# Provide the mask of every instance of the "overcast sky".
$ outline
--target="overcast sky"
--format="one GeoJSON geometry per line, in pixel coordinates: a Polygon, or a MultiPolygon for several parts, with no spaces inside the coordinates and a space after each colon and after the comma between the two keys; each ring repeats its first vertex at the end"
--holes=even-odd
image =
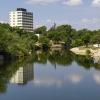
{"type": "Polygon", "coordinates": [[[9,18],[8,14],[11,10],[15,10],[17,7],[21,7],[25,8],[34,13],[34,26],[36,27],[40,27],[38,26],[44,25],[51,26],[54,22],[58,24],[58,25],[63,24],[70,24],[74,27],[78,29],[83,28],[96,29],[100,28],[100,0],[1,0],[0,3],[0,21],[8,22],[8,18],[9,18]]]}

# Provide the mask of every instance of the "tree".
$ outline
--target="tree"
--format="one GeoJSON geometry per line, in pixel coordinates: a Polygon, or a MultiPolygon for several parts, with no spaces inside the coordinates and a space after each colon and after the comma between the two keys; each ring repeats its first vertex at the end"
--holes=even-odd
{"type": "Polygon", "coordinates": [[[46,30],[47,30],[46,26],[41,26],[43,27],[40,27],[34,30],[34,34],[38,34],[42,35],[46,34],[46,30]]]}
{"type": "Polygon", "coordinates": [[[100,34],[98,34],[94,36],[93,39],[94,43],[98,44],[98,48],[100,45],[100,34]]]}
{"type": "Polygon", "coordinates": [[[29,54],[30,51],[33,51],[35,42],[37,42],[38,39],[37,36],[36,36],[32,33],[25,32],[24,30],[24,33],[21,29],[17,28],[13,28],[11,27],[7,24],[0,24],[0,53],[1,51],[5,52],[18,56],[20,55],[21,56],[29,54]]]}
{"type": "Polygon", "coordinates": [[[89,45],[91,41],[91,37],[89,33],[88,33],[84,34],[84,36],[82,38],[83,42],[86,46],[87,48],[88,46],[89,45]]]}
{"type": "Polygon", "coordinates": [[[76,39],[72,41],[72,47],[82,46],[83,44],[83,43],[82,39],[76,39]]]}
{"type": "Polygon", "coordinates": [[[41,36],[39,39],[39,43],[41,44],[42,48],[48,48],[50,46],[50,42],[48,38],[44,36],[41,36]]]}

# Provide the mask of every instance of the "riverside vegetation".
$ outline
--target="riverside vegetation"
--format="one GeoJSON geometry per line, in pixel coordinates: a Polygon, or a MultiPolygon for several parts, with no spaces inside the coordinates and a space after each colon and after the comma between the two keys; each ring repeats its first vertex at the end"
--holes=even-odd
{"type": "Polygon", "coordinates": [[[57,25],[55,23],[48,31],[46,26],[43,26],[34,30],[34,32],[30,33],[24,31],[24,30],[17,28],[19,27],[15,27],[13,28],[8,25],[10,24],[0,24],[0,52],[4,52],[10,54],[10,55],[19,56],[24,56],[29,55],[36,50],[38,49],[36,48],[42,48],[42,49],[46,48],[59,47],[63,47],[70,48],[80,46],[84,46],[88,47],[89,45],[98,44],[99,47],[100,41],[100,30],[96,30],[92,31],[87,29],[75,30],[77,29],[72,28],[72,26],[68,25],[55,26],[57,25]],[[35,35],[37,34],[40,34],[39,38],[35,35]]]}

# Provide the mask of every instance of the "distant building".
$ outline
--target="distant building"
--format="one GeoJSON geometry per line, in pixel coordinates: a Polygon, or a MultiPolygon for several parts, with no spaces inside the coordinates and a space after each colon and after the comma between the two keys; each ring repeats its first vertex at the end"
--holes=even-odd
{"type": "Polygon", "coordinates": [[[24,30],[28,32],[33,32],[33,13],[32,12],[28,12],[26,9],[22,8],[18,8],[14,11],[11,11],[9,14],[9,22],[11,27],[19,27],[19,28],[24,30]]]}

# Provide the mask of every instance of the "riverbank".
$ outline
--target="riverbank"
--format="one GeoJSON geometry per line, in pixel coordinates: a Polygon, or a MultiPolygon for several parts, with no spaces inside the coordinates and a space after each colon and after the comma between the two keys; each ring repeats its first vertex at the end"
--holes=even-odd
{"type": "Polygon", "coordinates": [[[91,55],[92,59],[93,57],[96,62],[100,60],[100,47],[96,48],[98,47],[93,47],[87,48],[83,46],[81,47],[76,47],[69,50],[78,55],[87,55],[87,51],[90,51],[90,57],[91,55]]]}

